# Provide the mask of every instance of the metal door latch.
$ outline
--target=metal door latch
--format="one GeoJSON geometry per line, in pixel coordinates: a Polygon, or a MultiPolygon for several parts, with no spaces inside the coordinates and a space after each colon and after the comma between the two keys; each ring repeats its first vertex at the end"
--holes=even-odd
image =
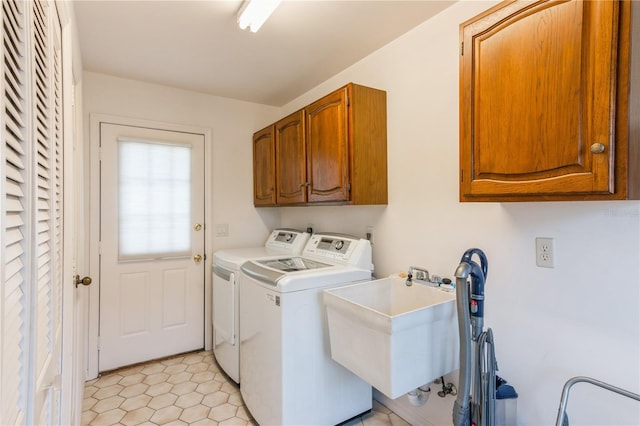
{"type": "Polygon", "coordinates": [[[85,286],[87,286],[91,284],[92,282],[92,278],[88,276],[86,276],[82,278],[81,279],[79,275],[76,275],[74,278],[75,286],[76,288],[81,284],[85,286]]]}

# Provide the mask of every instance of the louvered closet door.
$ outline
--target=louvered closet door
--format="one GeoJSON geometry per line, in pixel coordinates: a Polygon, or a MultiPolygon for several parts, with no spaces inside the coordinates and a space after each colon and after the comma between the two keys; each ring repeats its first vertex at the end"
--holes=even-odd
{"type": "Polygon", "coordinates": [[[27,68],[25,4],[21,1],[2,1],[3,32],[2,55],[2,132],[2,212],[0,219],[2,226],[2,274],[0,317],[2,329],[0,358],[2,362],[0,366],[1,388],[1,403],[0,424],[24,424],[26,420],[25,402],[27,398],[28,362],[26,347],[28,340],[25,317],[29,313],[27,299],[29,276],[27,255],[29,234],[27,210],[29,206],[28,193],[27,122],[28,116],[27,82],[29,73],[27,68]]]}
{"type": "Polygon", "coordinates": [[[34,330],[32,355],[35,355],[34,376],[35,387],[33,420],[35,424],[48,424],[57,423],[59,399],[59,389],[51,386],[60,372],[61,360],[61,257],[61,160],[62,156],[61,113],[60,36],[55,9],[51,3],[34,1],[32,20],[32,86],[31,95],[34,126],[31,131],[34,145],[34,168],[31,172],[35,189],[34,199],[35,229],[33,252],[35,264],[32,272],[35,284],[33,298],[34,330]]]}
{"type": "Polygon", "coordinates": [[[3,37],[2,52],[2,159],[4,164],[2,178],[2,214],[0,218],[2,247],[2,304],[0,308],[0,319],[2,328],[0,376],[2,385],[0,397],[1,401],[0,424],[59,424],[59,378],[61,362],[62,231],[62,107],[60,25],[53,2],[2,0],[3,37]]]}

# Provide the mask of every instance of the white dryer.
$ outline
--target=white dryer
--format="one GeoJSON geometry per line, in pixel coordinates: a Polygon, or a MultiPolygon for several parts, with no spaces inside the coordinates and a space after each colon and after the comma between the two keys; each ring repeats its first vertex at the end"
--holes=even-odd
{"type": "Polygon", "coordinates": [[[242,279],[240,284],[241,310],[241,393],[248,410],[260,425],[336,425],[370,410],[372,406],[372,389],[370,385],[331,359],[326,313],[322,295],[324,289],[370,280],[373,268],[370,241],[350,236],[335,234],[313,234],[300,256],[248,261],[242,267],[242,279]]]}
{"type": "Polygon", "coordinates": [[[251,259],[261,259],[301,254],[311,234],[291,229],[276,229],[271,233],[262,247],[243,248],[218,250],[214,253],[213,264],[213,353],[218,363],[228,376],[237,383],[240,383],[239,326],[239,291],[240,269],[241,265],[251,259]]]}

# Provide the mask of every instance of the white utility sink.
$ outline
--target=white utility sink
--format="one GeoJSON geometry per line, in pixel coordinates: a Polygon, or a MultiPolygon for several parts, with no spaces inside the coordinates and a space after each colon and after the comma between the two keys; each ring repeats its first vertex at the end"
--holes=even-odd
{"type": "Polygon", "coordinates": [[[459,346],[455,293],[417,283],[406,287],[405,278],[390,277],[382,279],[326,290],[324,296],[327,309],[331,351],[332,358],[389,397],[394,399],[408,392],[458,368],[459,346]]]}

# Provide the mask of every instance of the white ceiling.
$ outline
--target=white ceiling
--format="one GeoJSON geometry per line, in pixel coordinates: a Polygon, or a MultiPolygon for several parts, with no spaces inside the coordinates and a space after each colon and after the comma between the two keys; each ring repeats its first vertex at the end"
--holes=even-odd
{"type": "MultiPolygon", "coordinates": [[[[160,0],[125,1],[75,0],[74,7],[78,28],[84,69],[107,74],[268,105],[282,106],[413,28],[450,5],[454,1],[418,0],[284,0],[257,34],[240,30],[236,22],[242,0],[160,0]]],[[[424,43],[437,43],[436,39],[424,43]]]]}

